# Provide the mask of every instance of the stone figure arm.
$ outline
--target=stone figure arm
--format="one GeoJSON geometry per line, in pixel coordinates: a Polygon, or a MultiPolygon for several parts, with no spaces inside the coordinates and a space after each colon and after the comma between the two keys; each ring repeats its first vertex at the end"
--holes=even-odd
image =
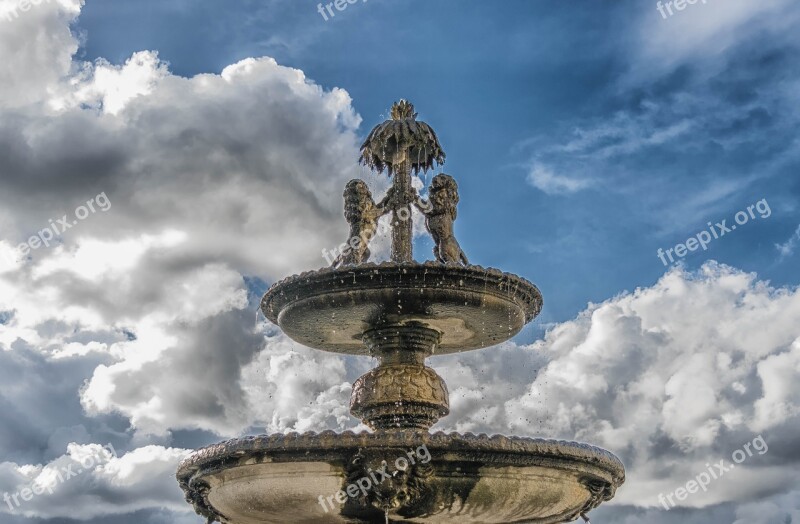
{"type": "Polygon", "coordinates": [[[375,205],[377,212],[377,218],[382,216],[391,212],[393,208],[392,202],[393,198],[393,186],[387,192],[383,199],[375,205]]]}
{"type": "Polygon", "coordinates": [[[431,202],[422,198],[417,194],[415,196],[414,206],[424,215],[427,216],[431,213],[432,207],[431,202]]]}

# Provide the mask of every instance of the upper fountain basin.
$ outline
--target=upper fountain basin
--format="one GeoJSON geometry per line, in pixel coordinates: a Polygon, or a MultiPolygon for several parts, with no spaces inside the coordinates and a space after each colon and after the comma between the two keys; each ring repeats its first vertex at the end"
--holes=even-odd
{"type": "Polygon", "coordinates": [[[430,262],[403,264],[385,262],[323,269],[289,277],[273,285],[262,299],[261,308],[268,319],[279,326],[292,339],[311,348],[347,354],[370,354],[363,341],[365,331],[384,326],[417,324],[438,331],[442,337],[433,349],[433,354],[446,354],[492,346],[512,338],[542,310],[542,296],[536,286],[523,278],[494,269],[475,266],[453,266],[430,262]]]}

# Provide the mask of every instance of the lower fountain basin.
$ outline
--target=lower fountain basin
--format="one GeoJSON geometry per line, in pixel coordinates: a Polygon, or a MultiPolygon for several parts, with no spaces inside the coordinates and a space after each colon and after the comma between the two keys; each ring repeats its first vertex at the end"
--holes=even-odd
{"type": "Polygon", "coordinates": [[[379,264],[370,263],[309,272],[287,278],[273,285],[263,297],[261,308],[268,319],[277,324],[293,340],[310,347],[339,353],[369,355],[369,349],[364,345],[363,336],[366,331],[384,325],[401,325],[412,323],[440,332],[441,338],[435,349],[435,354],[444,354],[487,347],[501,343],[513,337],[542,310],[542,296],[537,287],[523,278],[494,269],[487,269],[477,266],[458,266],[427,262],[423,264],[386,262],[379,264]]]}
{"type": "Polygon", "coordinates": [[[615,491],[624,481],[624,467],[614,455],[599,448],[579,443],[542,439],[400,431],[337,434],[329,431],[318,434],[282,434],[233,440],[197,451],[182,464],[177,475],[182,488],[199,514],[228,524],[384,522],[388,513],[389,522],[542,523],[569,522],[614,496],[615,491]]]}

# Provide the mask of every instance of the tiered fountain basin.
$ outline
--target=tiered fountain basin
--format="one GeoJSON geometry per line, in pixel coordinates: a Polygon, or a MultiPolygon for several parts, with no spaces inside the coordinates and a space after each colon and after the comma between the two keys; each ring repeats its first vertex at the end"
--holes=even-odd
{"type": "Polygon", "coordinates": [[[197,511],[211,520],[230,524],[376,522],[551,523],[572,521],[612,497],[624,480],[624,467],[610,452],[585,444],[544,439],[428,432],[428,428],[449,412],[449,395],[443,379],[424,362],[428,357],[484,348],[511,339],[542,310],[542,296],[534,284],[515,275],[476,266],[383,262],[324,269],[289,277],[271,287],[260,304],[265,315],[295,341],[310,347],[343,354],[375,356],[381,363],[354,383],[350,412],[364,421],[374,432],[271,435],[233,440],[197,451],[179,467],[178,481],[197,511]],[[383,464],[397,464],[390,476],[375,478],[369,489],[352,496],[344,492],[383,464]],[[423,446],[430,459],[404,468],[396,459],[412,455],[423,446]]]}
{"type": "Polygon", "coordinates": [[[624,468],[615,456],[604,450],[581,443],[529,438],[382,430],[375,433],[332,432],[262,436],[233,440],[199,450],[182,464],[178,472],[179,483],[199,513],[222,522],[241,524],[286,523],[353,523],[384,522],[386,514],[365,498],[347,496],[344,504],[319,502],[366,475],[366,463],[376,470],[384,459],[389,465],[390,473],[397,458],[407,456],[420,446],[425,446],[430,458],[424,468],[409,467],[405,472],[392,478],[396,494],[388,508],[390,522],[455,522],[471,524],[508,523],[547,523],[570,522],[612,497],[624,480],[624,468]]]}
{"type": "Polygon", "coordinates": [[[364,334],[371,329],[384,325],[399,325],[415,322],[439,332],[442,337],[434,349],[434,354],[439,355],[483,348],[498,344],[513,337],[542,310],[542,296],[537,287],[523,278],[494,269],[475,266],[452,266],[435,263],[409,264],[386,262],[378,264],[369,263],[335,269],[328,268],[292,276],[274,285],[263,298],[261,308],[265,315],[295,341],[316,349],[346,354],[373,355],[373,349],[364,344],[364,334]]]}

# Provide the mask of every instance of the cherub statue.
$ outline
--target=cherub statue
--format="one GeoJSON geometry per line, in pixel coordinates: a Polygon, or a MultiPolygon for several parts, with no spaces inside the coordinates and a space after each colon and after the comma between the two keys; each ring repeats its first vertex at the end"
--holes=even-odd
{"type": "Polygon", "coordinates": [[[426,216],[426,226],[435,243],[434,254],[437,261],[446,264],[457,264],[468,265],[468,259],[460,247],[453,233],[453,225],[457,215],[457,205],[459,201],[457,182],[450,176],[442,173],[433,177],[429,191],[429,203],[417,197],[416,207],[426,216]]]}
{"type": "Polygon", "coordinates": [[[344,210],[344,215],[350,226],[350,236],[347,243],[340,245],[341,251],[332,263],[332,267],[338,267],[342,265],[353,265],[367,262],[370,256],[369,243],[376,231],[378,218],[384,214],[383,203],[376,205],[369,189],[364,180],[354,179],[347,183],[343,194],[345,203],[344,210]]]}

